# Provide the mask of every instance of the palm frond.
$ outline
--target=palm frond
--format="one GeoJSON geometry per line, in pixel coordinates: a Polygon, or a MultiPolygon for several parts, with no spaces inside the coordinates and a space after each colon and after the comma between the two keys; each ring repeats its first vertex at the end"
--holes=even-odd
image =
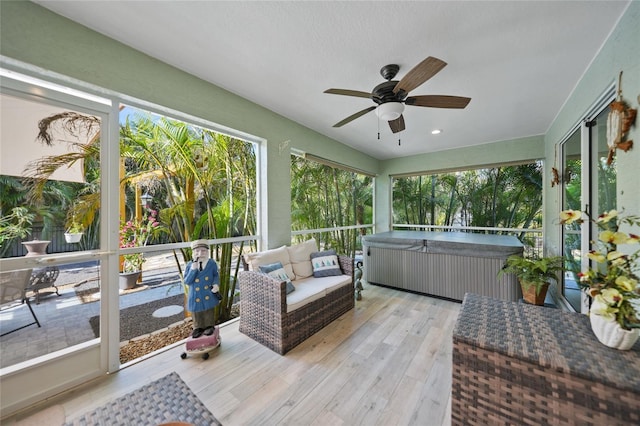
{"type": "Polygon", "coordinates": [[[60,130],[69,134],[78,135],[83,133],[87,135],[94,135],[99,133],[101,121],[98,117],[86,115],[71,111],[65,111],[65,112],[54,114],[38,121],[38,127],[39,131],[36,139],[44,143],[51,147],[56,139],[54,133],[60,130]]]}

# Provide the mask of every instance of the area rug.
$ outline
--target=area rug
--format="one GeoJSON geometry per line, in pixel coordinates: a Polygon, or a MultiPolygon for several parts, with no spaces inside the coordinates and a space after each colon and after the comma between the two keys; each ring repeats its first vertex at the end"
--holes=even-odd
{"type": "Polygon", "coordinates": [[[86,426],[95,425],[114,426],[118,425],[127,426],[135,425],[140,426],[155,426],[169,422],[183,422],[190,423],[196,426],[222,425],[205,406],[180,377],[175,371],[168,375],[104,405],[69,422],[65,423],[66,426],[86,426]]]}
{"type": "MultiPolygon", "coordinates": [[[[177,313],[166,317],[154,317],[152,314],[157,310],[166,306],[174,305],[179,306],[184,306],[184,298],[183,294],[176,295],[123,309],[120,312],[120,341],[122,342],[165,328],[174,323],[183,320],[185,316],[183,310],[177,313]]],[[[99,316],[94,316],[89,319],[95,337],[99,337],[99,316]]]]}

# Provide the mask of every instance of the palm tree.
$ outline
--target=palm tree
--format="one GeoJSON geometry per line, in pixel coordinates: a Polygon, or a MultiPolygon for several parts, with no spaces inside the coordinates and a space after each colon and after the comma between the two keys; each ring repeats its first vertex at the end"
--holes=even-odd
{"type": "MultiPolygon", "coordinates": [[[[162,196],[159,218],[169,232],[169,242],[184,242],[202,238],[213,239],[251,232],[255,229],[255,155],[251,145],[242,141],[178,121],[162,118],[156,119],[147,114],[138,114],[127,119],[120,129],[120,150],[124,165],[125,173],[121,180],[124,189],[130,191],[137,185],[143,185],[162,196]]],[[[100,204],[99,135],[86,144],[76,143],[71,152],[59,156],[45,157],[29,167],[29,199],[33,201],[42,200],[47,183],[58,168],[81,162],[88,184],[78,190],[77,202],[65,206],[75,218],[83,211],[82,220],[84,224],[96,223],[100,204]]],[[[223,300],[218,309],[218,320],[222,322],[229,318],[234,295],[237,275],[232,275],[231,261],[232,244],[223,244],[218,254],[221,277],[220,287],[223,300]]],[[[58,125],[72,133],[97,125],[96,117],[69,112],[48,117],[40,122],[40,139],[49,144],[54,143],[53,131],[58,125]]],[[[190,259],[190,249],[182,249],[183,259],[190,259]]],[[[182,272],[179,257],[173,253],[181,276],[182,272]]]]}
{"type": "MultiPolygon", "coordinates": [[[[127,120],[121,129],[122,156],[128,159],[127,175],[123,181],[125,183],[144,178],[159,184],[167,206],[160,210],[160,220],[169,230],[171,241],[191,241],[197,239],[219,239],[254,231],[255,209],[253,201],[255,197],[255,154],[250,144],[212,131],[165,118],[155,119],[149,116],[139,116],[132,120],[127,120]]],[[[220,275],[220,289],[223,299],[216,309],[219,320],[224,321],[230,317],[236,286],[239,257],[232,267],[233,246],[230,242],[219,245],[216,254],[220,275]]],[[[191,259],[190,249],[182,249],[183,259],[191,259]]],[[[183,275],[176,255],[176,262],[183,275]]]]}

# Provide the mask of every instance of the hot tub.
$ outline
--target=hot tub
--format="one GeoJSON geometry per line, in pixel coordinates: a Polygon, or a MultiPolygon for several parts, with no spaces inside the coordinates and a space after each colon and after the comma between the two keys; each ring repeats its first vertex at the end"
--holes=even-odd
{"type": "Polygon", "coordinates": [[[522,255],[524,247],[516,237],[510,236],[453,232],[393,231],[363,236],[364,266],[364,278],[367,282],[455,300],[462,300],[467,292],[509,301],[518,301],[522,295],[517,279],[511,274],[506,274],[498,280],[497,274],[504,264],[505,259],[512,254],[522,255]]]}

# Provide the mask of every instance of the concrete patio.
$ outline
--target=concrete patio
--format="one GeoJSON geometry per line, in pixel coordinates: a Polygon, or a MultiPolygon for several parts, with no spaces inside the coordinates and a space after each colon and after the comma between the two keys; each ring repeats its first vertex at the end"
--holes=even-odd
{"type": "MultiPolygon", "coordinates": [[[[28,293],[35,314],[42,326],[33,325],[1,337],[0,342],[0,369],[85,342],[95,338],[89,319],[99,314],[100,309],[97,267],[87,267],[87,265],[70,265],[61,269],[56,284],[59,290],[60,296],[53,293],[41,295],[39,304],[36,303],[32,294],[28,293]]],[[[181,294],[182,290],[175,268],[158,268],[162,262],[150,258],[147,266],[151,268],[143,274],[143,282],[131,290],[120,290],[120,309],[143,304],[181,294]]],[[[11,330],[33,321],[27,306],[24,305],[0,312],[0,334],[11,330]]]]}

